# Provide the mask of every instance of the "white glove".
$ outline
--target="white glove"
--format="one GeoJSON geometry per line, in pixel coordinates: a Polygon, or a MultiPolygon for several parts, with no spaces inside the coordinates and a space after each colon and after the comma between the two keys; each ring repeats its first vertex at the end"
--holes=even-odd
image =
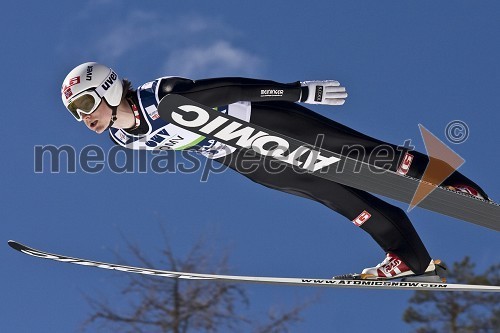
{"type": "Polygon", "coordinates": [[[313,104],[336,105],[343,105],[345,102],[345,98],[349,95],[347,95],[345,87],[341,87],[339,82],[334,80],[319,80],[317,81],[305,81],[301,82],[301,87],[308,87],[309,93],[307,98],[303,103],[313,104]]]}

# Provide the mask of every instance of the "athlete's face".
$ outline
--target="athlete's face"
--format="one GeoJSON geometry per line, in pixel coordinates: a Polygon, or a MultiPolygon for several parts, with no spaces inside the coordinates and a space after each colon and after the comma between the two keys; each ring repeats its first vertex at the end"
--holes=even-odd
{"type": "Polygon", "coordinates": [[[104,132],[108,126],[110,122],[112,114],[112,111],[105,101],[101,101],[100,105],[98,107],[95,111],[90,114],[83,114],[83,121],[87,127],[91,130],[96,132],[96,133],[100,134],[104,132]]]}

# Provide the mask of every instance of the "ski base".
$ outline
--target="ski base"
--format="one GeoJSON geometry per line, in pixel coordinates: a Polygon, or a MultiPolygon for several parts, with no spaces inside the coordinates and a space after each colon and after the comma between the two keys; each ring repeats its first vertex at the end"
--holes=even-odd
{"type": "Polygon", "coordinates": [[[175,279],[198,280],[208,280],[237,283],[243,282],[252,283],[304,286],[315,286],[349,288],[376,289],[407,290],[455,291],[497,292],[500,292],[500,286],[437,283],[431,282],[392,281],[382,280],[336,279],[294,278],[269,277],[239,276],[212,274],[204,274],[172,271],[152,269],[101,262],[55,254],[31,248],[15,241],[9,240],[8,244],[14,249],[25,254],[36,257],[80,265],[152,276],[166,277],[175,279]]]}

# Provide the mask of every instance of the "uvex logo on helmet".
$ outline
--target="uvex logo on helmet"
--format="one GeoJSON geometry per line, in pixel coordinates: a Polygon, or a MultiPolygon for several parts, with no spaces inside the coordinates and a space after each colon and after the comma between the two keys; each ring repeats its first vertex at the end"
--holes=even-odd
{"type": "Polygon", "coordinates": [[[101,86],[106,92],[114,83],[117,79],[117,75],[113,70],[110,75],[108,77],[103,83],[101,86]]]}
{"type": "Polygon", "coordinates": [[[91,81],[92,80],[93,70],[93,66],[87,66],[86,73],[86,79],[87,81],[91,81]]]}

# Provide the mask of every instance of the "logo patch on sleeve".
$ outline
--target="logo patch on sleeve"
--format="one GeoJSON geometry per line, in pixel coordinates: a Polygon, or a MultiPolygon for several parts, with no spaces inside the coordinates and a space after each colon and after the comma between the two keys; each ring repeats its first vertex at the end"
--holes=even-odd
{"type": "Polygon", "coordinates": [[[414,158],[415,157],[407,152],[406,153],[397,171],[399,174],[406,175],[408,172],[412,163],[412,162],[414,158]]]}
{"type": "Polygon", "coordinates": [[[126,144],[128,140],[128,137],[127,136],[121,129],[115,133],[116,137],[123,143],[126,144]]]}
{"type": "Polygon", "coordinates": [[[364,210],[357,218],[352,221],[355,225],[359,227],[360,226],[365,223],[369,218],[370,220],[371,214],[364,210]]]}
{"type": "Polygon", "coordinates": [[[160,117],[156,106],[152,105],[145,108],[145,109],[148,114],[151,118],[153,120],[155,120],[159,118],[160,117]]]}

